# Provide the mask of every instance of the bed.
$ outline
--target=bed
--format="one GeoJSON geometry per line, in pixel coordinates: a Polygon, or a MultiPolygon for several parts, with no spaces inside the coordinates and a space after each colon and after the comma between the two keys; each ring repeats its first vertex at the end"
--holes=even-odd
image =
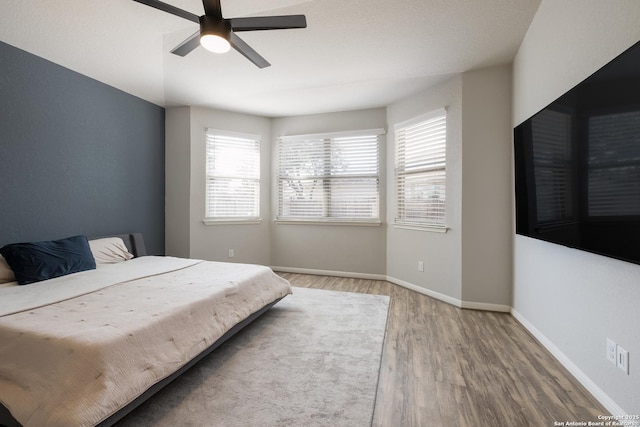
{"type": "MultiPolygon", "coordinates": [[[[292,291],[290,284],[267,267],[167,257],[147,256],[141,234],[126,234],[88,242],[96,262],[105,254],[108,263],[97,263],[96,267],[19,286],[15,283],[0,285],[0,426],[111,426],[292,291]],[[120,248],[112,252],[110,246],[103,255],[93,247],[93,242],[113,241],[114,237],[120,248]]],[[[12,252],[3,252],[7,261],[14,261],[12,252]]]]}

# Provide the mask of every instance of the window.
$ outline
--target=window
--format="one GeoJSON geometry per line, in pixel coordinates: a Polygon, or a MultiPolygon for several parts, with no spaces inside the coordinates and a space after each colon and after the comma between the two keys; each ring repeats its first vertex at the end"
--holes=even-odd
{"type": "Polygon", "coordinates": [[[395,222],[399,225],[439,229],[446,231],[445,213],[446,195],[446,112],[443,108],[436,111],[409,121],[398,124],[395,128],[396,158],[396,182],[397,214],[395,222]]]}
{"type": "Polygon", "coordinates": [[[206,216],[205,223],[213,223],[227,221],[236,221],[259,220],[260,216],[260,137],[256,136],[211,129],[206,129],[206,216]]]}
{"type": "Polygon", "coordinates": [[[314,135],[288,136],[280,137],[278,143],[278,154],[279,160],[278,183],[279,202],[277,219],[281,221],[327,221],[357,223],[379,223],[379,136],[385,132],[380,129],[374,130],[314,135]]]}

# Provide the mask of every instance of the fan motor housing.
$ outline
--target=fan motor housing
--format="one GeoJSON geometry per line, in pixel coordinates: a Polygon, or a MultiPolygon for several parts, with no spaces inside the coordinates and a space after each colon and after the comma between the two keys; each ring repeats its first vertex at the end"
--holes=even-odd
{"type": "Polygon", "coordinates": [[[231,39],[230,38],[231,28],[231,24],[226,20],[215,17],[203,15],[199,17],[200,25],[200,33],[201,37],[205,35],[215,35],[220,36],[227,40],[231,39]]]}

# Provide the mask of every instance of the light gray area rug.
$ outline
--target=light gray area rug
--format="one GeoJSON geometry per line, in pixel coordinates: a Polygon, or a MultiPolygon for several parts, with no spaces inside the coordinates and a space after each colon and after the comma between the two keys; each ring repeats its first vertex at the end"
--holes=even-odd
{"type": "Polygon", "coordinates": [[[201,427],[302,426],[306,427],[319,426],[369,426],[372,420],[389,302],[390,297],[294,287],[294,293],[281,301],[255,321],[118,423],[117,427],[162,426],[201,427]]]}

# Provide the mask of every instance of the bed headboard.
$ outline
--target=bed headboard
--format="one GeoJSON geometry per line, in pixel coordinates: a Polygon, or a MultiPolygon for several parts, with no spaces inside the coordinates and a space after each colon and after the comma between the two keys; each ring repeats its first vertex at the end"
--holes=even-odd
{"type": "Polygon", "coordinates": [[[131,233],[127,234],[121,234],[109,236],[101,236],[104,237],[117,237],[121,238],[129,251],[131,253],[136,257],[146,256],[147,254],[145,245],[142,233],[131,233]]]}

